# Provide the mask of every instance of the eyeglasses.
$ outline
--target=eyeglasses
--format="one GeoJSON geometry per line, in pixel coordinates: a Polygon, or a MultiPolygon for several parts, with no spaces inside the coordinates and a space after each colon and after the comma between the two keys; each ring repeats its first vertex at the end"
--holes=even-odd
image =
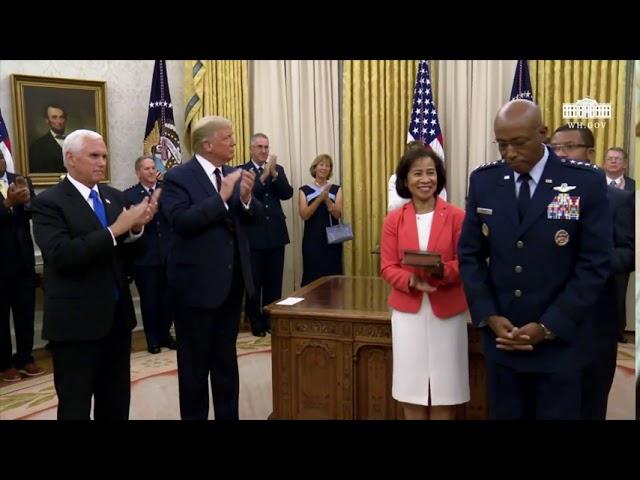
{"type": "Polygon", "coordinates": [[[510,145],[515,148],[519,148],[522,147],[527,144],[530,140],[531,139],[523,139],[525,140],[510,141],[510,142],[506,141],[502,141],[494,140],[492,143],[496,144],[500,150],[506,149],[510,145]]]}
{"type": "Polygon", "coordinates": [[[555,152],[569,151],[574,150],[578,148],[594,148],[590,145],[582,144],[573,144],[569,143],[571,144],[549,144],[549,148],[555,152]]]}

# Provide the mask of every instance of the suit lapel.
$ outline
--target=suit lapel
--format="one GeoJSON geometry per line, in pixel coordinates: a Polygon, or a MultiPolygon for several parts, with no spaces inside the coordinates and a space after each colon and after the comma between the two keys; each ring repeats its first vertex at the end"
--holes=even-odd
{"type": "Polygon", "coordinates": [[[207,174],[196,158],[195,159],[195,155],[190,162],[186,165],[191,165],[190,169],[191,168],[194,174],[196,181],[203,187],[209,197],[217,193],[212,181],[208,178],[207,174]]]}
{"type": "Polygon", "coordinates": [[[427,251],[435,251],[435,247],[443,230],[448,214],[448,205],[443,200],[436,196],[436,201],[432,223],[429,237],[427,251]]]}
{"type": "Polygon", "coordinates": [[[403,206],[403,210],[398,227],[398,236],[403,239],[400,249],[400,255],[402,258],[402,252],[406,250],[419,250],[419,240],[418,236],[416,214],[414,206],[411,201],[403,206]]]}
{"type": "Polygon", "coordinates": [[[517,199],[515,195],[515,190],[514,175],[512,170],[507,166],[503,166],[497,184],[496,191],[496,195],[498,199],[498,205],[506,210],[507,217],[513,225],[518,225],[519,221],[517,207],[517,199]]]}
{"type": "Polygon", "coordinates": [[[540,215],[546,213],[548,207],[556,193],[553,189],[553,183],[548,181],[559,177],[558,167],[560,163],[552,156],[550,151],[550,154],[533,196],[528,210],[519,228],[518,234],[520,235],[530,228],[540,215]]]}
{"type": "Polygon", "coordinates": [[[103,228],[101,223],[97,216],[87,201],[66,177],[61,183],[61,186],[70,203],[73,210],[80,217],[79,220],[83,223],[87,222],[95,228],[93,229],[99,229],[103,228]]]}
{"type": "Polygon", "coordinates": [[[103,204],[105,209],[107,220],[108,225],[111,225],[118,217],[121,212],[119,209],[119,203],[116,199],[112,198],[107,190],[102,188],[100,185],[98,187],[103,204]]]}

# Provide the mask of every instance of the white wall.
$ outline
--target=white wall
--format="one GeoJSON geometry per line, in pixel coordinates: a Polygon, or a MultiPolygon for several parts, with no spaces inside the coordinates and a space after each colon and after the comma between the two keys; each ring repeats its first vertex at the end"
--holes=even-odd
{"type": "MultiPolygon", "coordinates": [[[[0,60],[0,107],[12,142],[16,143],[13,114],[13,101],[11,93],[11,74],[19,74],[63,78],[70,78],[106,81],[107,116],[108,128],[108,145],[111,173],[111,185],[122,190],[137,182],[133,167],[136,157],[142,154],[144,133],[148,110],[148,104],[155,60],[0,60]]],[[[167,60],[167,72],[177,130],[182,144],[184,129],[183,60],[167,60]]],[[[39,300],[36,307],[34,344],[36,348],[44,346],[44,342],[41,338],[42,320],[42,301],[39,300]]],[[[137,292],[132,288],[138,320],[138,329],[142,328],[137,292]]],[[[15,349],[15,337],[11,342],[15,349]]]]}
{"type": "MultiPolygon", "coordinates": [[[[11,74],[20,74],[62,78],[70,78],[106,81],[107,115],[110,164],[111,172],[111,185],[117,188],[123,189],[137,182],[134,172],[133,165],[136,157],[142,154],[144,131],[146,124],[150,91],[154,65],[154,60],[0,60],[0,107],[11,138],[14,144],[16,136],[13,123],[13,101],[11,93],[11,74]]],[[[167,60],[167,72],[177,130],[182,144],[184,128],[183,60],[167,60]]]]}

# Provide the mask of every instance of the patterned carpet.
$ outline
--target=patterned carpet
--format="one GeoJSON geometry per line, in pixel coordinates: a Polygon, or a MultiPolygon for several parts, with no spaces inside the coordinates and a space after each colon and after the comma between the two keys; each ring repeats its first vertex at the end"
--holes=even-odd
{"type": "MultiPolygon", "coordinates": [[[[163,350],[161,354],[151,355],[145,351],[132,354],[131,361],[132,392],[130,418],[179,420],[177,368],[175,351],[163,350]]],[[[238,340],[238,361],[240,372],[240,419],[266,419],[272,411],[271,366],[271,353],[270,336],[258,338],[242,332],[238,340]]],[[[57,402],[51,374],[14,384],[2,384],[0,391],[0,419],[55,419],[57,402]]],[[[633,419],[635,415],[635,349],[633,344],[619,344],[618,364],[609,403],[607,419],[633,419]]],[[[213,418],[213,409],[210,404],[210,418],[213,418]]]]}
{"type": "MultiPolygon", "coordinates": [[[[145,351],[133,353],[131,357],[131,419],[179,419],[177,367],[176,351],[164,349],[162,353],[153,355],[145,351]]],[[[246,333],[240,333],[237,344],[241,384],[240,389],[240,418],[266,418],[271,412],[271,353],[270,336],[259,338],[246,333]]],[[[0,391],[0,419],[56,419],[57,398],[53,382],[53,375],[50,374],[13,384],[2,384],[0,391]]],[[[211,405],[210,412],[214,412],[211,405]]]]}

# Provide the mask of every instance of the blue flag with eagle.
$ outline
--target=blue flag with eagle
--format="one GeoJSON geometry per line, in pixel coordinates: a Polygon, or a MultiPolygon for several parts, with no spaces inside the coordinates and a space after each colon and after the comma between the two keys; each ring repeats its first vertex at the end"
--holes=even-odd
{"type": "Polygon", "coordinates": [[[175,125],[172,105],[167,76],[165,60],[156,60],[154,69],[144,141],[144,154],[153,156],[158,171],[163,173],[174,166],[181,163],[181,152],[179,138],[175,125]]]}
{"type": "Polygon", "coordinates": [[[522,99],[529,100],[535,103],[529,71],[528,62],[527,60],[518,60],[515,71],[510,100],[522,99]]]}

